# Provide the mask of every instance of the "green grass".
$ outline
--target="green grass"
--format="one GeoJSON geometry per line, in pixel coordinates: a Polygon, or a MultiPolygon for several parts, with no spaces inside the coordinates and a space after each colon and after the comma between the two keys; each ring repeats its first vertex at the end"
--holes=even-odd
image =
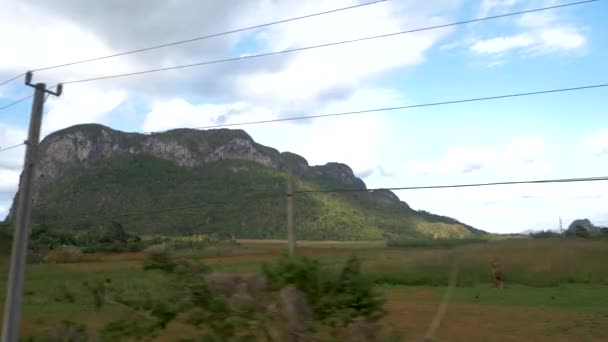
{"type": "MultiPolygon", "coordinates": [[[[457,302],[478,303],[482,303],[485,305],[496,305],[519,306],[546,308],[554,308],[598,312],[608,314],[608,286],[604,285],[590,284],[567,284],[556,287],[548,288],[541,288],[525,286],[515,284],[506,286],[503,290],[498,290],[486,285],[479,285],[471,287],[459,287],[455,289],[452,296],[452,300],[457,302]]],[[[434,288],[437,297],[443,296],[443,289],[439,288],[434,288]]]]}
{"type": "MultiPolygon", "coordinates": [[[[470,287],[454,287],[449,303],[466,303],[470,304],[536,308],[581,311],[596,313],[608,318],[608,296],[604,295],[608,292],[608,286],[595,284],[568,284],[550,288],[541,288],[519,285],[509,285],[501,290],[493,288],[488,284],[480,284],[470,287]]],[[[383,285],[379,287],[384,293],[397,292],[405,293],[406,299],[409,293],[412,302],[440,302],[443,298],[446,287],[383,285]],[[418,295],[422,291],[427,291],[425,296],[418,295]]]]}

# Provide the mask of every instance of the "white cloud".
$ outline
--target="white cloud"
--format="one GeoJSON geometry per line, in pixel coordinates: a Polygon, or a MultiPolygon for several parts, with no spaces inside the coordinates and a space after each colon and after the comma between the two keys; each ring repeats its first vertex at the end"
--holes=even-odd
{"type": "Polygon", "coordinates": [[[18,186],[19,179],[20,173],[21,175],[21,170],[0,169],[0,193],[11,192],[16,191],[18,186]]]}
{"type": "MultiPolygon", "coordinates": [[[[0,73],[4,72],[8,75],[12,75],[35,69],[93,57],[108,55],[115,52],[87,29],[87,28],[51,15],[25,2],[19,2],[2,0],[0,5],[3,9],[0,13],[0,39],[6,47],[11,45],[11,49],[4,49],[0,55],[0,73]]],[[[35,80],[51,84],[95,73],[123,72],[133,66],[127,64],[126,60],[115,60],[111,63],[96,63],[74,66],[62,69],[60,74],[41,72],[36,74],[35,80]]]]}
{"type": "Polygon", "coordinates": [[[485,17],[491,14],[497,13],[503,13],[508,10],[521,1],[519,0],[482,0],[479,7],[478,14],[479,17],[485,17]]]}
{"type": "Polygon", "coordinates": [[[57,98],[53,97],[49,97],[47,102],[48,112],[43,121],[43,135],[45,135],[59,129],[65,128],[76,124],[89,123],[105,123],[110,112],[121,104],[127,98],[127,93],[123,91],[103,91],[87,85],[72,85],[61,97],[57,98]]]}
{"type": "Polygon", "coordinates": [[[471,51],[480,54],[501,54],[510,50],[522,49],[534,53],[545,53],[555,51],[567,51],[580,49],[586,46],[587,38],[575,29],[571,28],[550,28],[531,33],[525,33],[509,36],[496,37],[484,40],[479,40],[470,47],[471,51]]]}
{"type": "Polygon", "coordinates": [[[539,35],[541,44],[545,49],[572,50],[581,48],[585,46],[587,41],[586,37],[576,30],[571,28],[549,28],[541,31],[539,35]]]}
{"type": "MultiPolygon", "coordinates": [[[[241,97],[249,98],[255,101],[261,101],[274,108],[285,108],[296,107],[314,111],[317,103],[348,95],[363,82],[395,69],[412,66],[424,62],[424,53],[452,30],[445,29],[391,37],[302,52],[293,55],[280,70],[261,71],[241,77],[238,82],[241,97]]],[[[273,51],[296,47],[306,46],[394,32],[416,27],[444,23],[445,19],[436,15],[427,9],[413,9],[407,12],[399,12],[408,4],[397,2],[390,2],[338,14],[340,25],[336,25],[337,15],[320,16],[307,21],[292,22],[288,25],[272,27],[259,36],[259,42],[264,46],[264,50],[273,51]]]]}
{"type": "MultiPolygon", "coordinates": [[[[21,128],[0,124],[0,149],[2,149],[16,145],[25,142],[27,134],[25,130],[21,128]]],[[[20,146],[0,153],[0,170],[3,168],[14,170],[22,167],[23,159],[24,147],[20,146]]]]}
{"type": "Polygon", "coordinates": [[[150,112],[146,114],[142,127],[142,131],[147,132],[155,132],[162,131],[174,128],[202,127],[248,121],[255,121],[272,119],[277,118],[268,109],[261,107],[257,107],[249,103],[244,102],[240,102],[228,104],[206,104],[194,105],[181,98],[174,98],[169,100],[155,101],[150,112]]]}
{"type": "Polygon", "coordinates": [[[517,138],[505,146],[497,147],[472,148],[468,147],[453,147],[447,150],[444,156],[437,160],[420,160],[408,162],[405,167],[407,171],[425,174],[437,174],[450,175],[476,172],[480,170],[490,170],[496,173],[511,176],[530,176],[544,173],[550,170],[550,166],[544,160],[549,147],[543,140],[536,138],[517,138]]]}
{"type": "Polygon", "coordinates": [[[603,156],[608,155],[608,129],[604,129],[599,131],[598,131],[591,134],[585,138],[582,145],[584,150],[588,153],[598,156],[603,156]]]}
{"type": "Polygon", "coordinates": [[[471,50],[477,53],[488,54],[492,54],[505,52],[505,51],[517,48],[528,47],[535,44],[535,39],[527,34],[519,34],[519,35],[504,37],[497,37],[485,40],[480,40],[476,42],[471,46],[471,50]]]}
{"type": "MultiPolygon", "coordinates": [[[[584,52],[588,43],[587,28],[576,24],[564,14],[556,11],[531,12],[520,16],[505,19],[498,22],[497,26],[501,27],[500,33],[492,33],[492,30],[482,31],[474,26],[473,34],[467,40],[472,40],[468,45],[470,51],[476,54],[493,58],[489,63],[490,66],[497,66],[496,59],[503,65],[505,61],[505,54],[518,52],[520,57],[536,56],[550,53],[565,52],[584,52]]],[[[495,0],[483,0],[479,8],[480,16],[496,15],[519,10],[532,9],[530,2],[511,0],[500,1],[495,0]]],[[[549,6],[556,4],[552,1],[545,1],[533,7],[549,6]]]]}
{"type": "MultiPolygon", "coordinates": [[[[24,146],[0,152],[0,221],[7,214],[12,202],[12,198],[17,189],[24,156],[24,146]]],[[[0,124],[0,149],[16,145],[23,142],[26,136],[25,130],[15,127],[0,124]]]]}
{"type": "Polygon", "coordinates": [[[539,27],[546,27],[551,24],[555,23],[558,19],[556,12],[544,11],[542,12],[534,12],[528,13],[521,15],[517,21],[518,24],[523,27],[530,27],[534,28],[539,27]]]}

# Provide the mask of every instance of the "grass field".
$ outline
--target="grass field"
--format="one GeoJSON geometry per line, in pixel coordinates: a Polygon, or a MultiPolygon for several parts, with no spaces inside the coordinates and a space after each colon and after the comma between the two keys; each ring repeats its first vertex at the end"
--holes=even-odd
{"type": "MultiPolygon", "coordinates": [[[[451,268],[456,264],[458,268],[457,285],[448,304],[447,312],[437,331],[437,340],[448,341],[608,341],[608,313],[608,243],[600,241],[559,240],[532,240],[502,241],[446,249],[414,248],[388,248],[378,242],[299,242],[298,254],[318,258],[326,268],[337,267],[353,253],[364,259],[364,273],[377,283],[386,296],[388,314],[384,322],[398,329],[407,341],[417,340],[424,335],[443,297],[451,268]],[[500,259],[504,269],[506,285],[503,290],[491,289],[488,263],[494,256],[500,259]]],[[[27,334],[43,331],[55,323],[66,319],[83,322],[95,330],[120,310],[110,306],[96,313],[82,285],[84,281],[111,279],[112,282],[132,288],[151,287],[153,291],[162,291],[166,279],[153,272],[144,272],[141,267],[142,253],[105,254],[89,255],[87,261],[70,264],[28,264],[25,287],[23,332],[27,334]]],[[[207,249],[202,251],[183,251],[184,255],[193,253],[214,269],[235,272],[258,272],[262,262],[272,260],[284,253],[285,241],[242,240],[240,246],[207,249]]],[[[181,333],[179,327],[171,326],[161,340],[175,340],[181,333]]],[[[4,297],[6,281],[4,276],[0,281],[0,296],[4,297]]],[[[0,271],[5,276],[8,264],[4,259],[0,265],[0,271]]]]}

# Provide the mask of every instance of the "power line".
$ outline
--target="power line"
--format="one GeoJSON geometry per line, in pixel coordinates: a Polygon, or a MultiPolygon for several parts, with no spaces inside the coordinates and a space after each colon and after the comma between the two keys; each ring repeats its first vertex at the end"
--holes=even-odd
{"type": "Polygon", "coordinates": [[[22,143],[15,145],[0,149],[0,152],[2,152],[12,149],[16,148],[20,146],[25,145],[25,143],[22,143]]]}
{"type": "Polygon", "coordinates": [[[96,81],[115,78],[132,76],[171,70],[235,61],[264,57],[301,51],[365,41],[370,40],[424,31],[460,25],[489,20],[525,14],[570,6],[579,5],[595,2],[600,0],[589,0],[583,1],[534,9],[486,17],[440,25],[431,26],[427,27],[379,35],[341,41],[285,50],[223,59],[208,61],[176,66],[153,69],[91,78],[65,82],[62,84],[69,84],[96,81]]]}
{"type": "MultiPolygon", "coordinates": [[[[25,97],[8,104],[2,107],[0,107],[0,110],[3,110],[15,105],[16,105],[24,101],[33,97],[33,95],[30,95],[25,97]]],[[[55,85],[47,88],[49,90],[51,90],[57,88],[58,84],[55,85]]],[[[48,93],[46,97],[45,98],[45,102],[48,97],[48,93]]]]}
{"type": "Polygon", "coordinates": [[[513,185],[524,184],[536,184],[559,183],[581,182],[602,181],[608,181],[608,176],[603,177],[570,178],[562,179],[534,180],[526,181],[510,181],[500,182],[480,183],[462,184],[440,185],[418,186],[389,187],[383,188],[357,189],[337,189],[315,190],[305,190],[295,191],[294,194],[323,193],[355,192],[371,192],[393,190],[407,190],[430,189],[453,188],[478,187],[487,186],[513,185]]]}
{"type": "Polygon", "coordinates": [[[2,107],[0,107],[0,110],[3,110],[20,103],[24,101],[33,97],[33,95],[30,95],[25,97],[10,103],[9,104],[2,107]]]}
{"type": "Polygon", "coordinates": [[[24,75],[25,75],[25,73],[21,73],[21,74],[15,76],[2,82],[1,84],[0,82],[0,87],[13,81],[19,78],[24,75]]]}
{"type": "Polygon", "coordinates": [[[207,39],[231,34],[251,30],[270,26],[308,18],[362,7],[385,2],[389,0],[379,0],[340,8],[291,18],[243,28],[228,31],[179,41],[138,49],[123,52],[99,57],[77,61],[51,66],[32,70],[35,71],[40,71],[47,70],[80,64],[127,55],[178,45],[207,39]]]}
{"type": "MultiPolygon", "coordinates": [[[[259,124],[301,120],[330,117],[342,116],[378,112],[428,107],[455,104],[503,99],[510,98],[564,92],[581,90],[608,87],[608,83],[604,84],[600,84],[566,88],[553,89],[530,92],[483,97],[455,100],[428,103],[403,106],[389,107],[363,110],[346,112],[335,113],[304,116],[291,117],[244,122],[195,127],[190,129],[209,129],[235,126],[259,124]]],[[[161,132],[143,132],[144,134],[159,133],[161,132]]]]}

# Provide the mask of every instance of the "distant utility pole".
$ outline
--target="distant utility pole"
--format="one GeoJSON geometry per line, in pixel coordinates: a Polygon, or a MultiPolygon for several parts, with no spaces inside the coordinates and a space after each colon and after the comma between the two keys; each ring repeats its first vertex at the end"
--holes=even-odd
{"type": "Polygon", "coordinates": [[[560,215],[559,220],[559,226],[560,234],[563,234],[563,228],[562,219],[560,215]]]}
{"type": "Polygon", "coordinates": [[[290,256],[295,256],[296,246],[296,240],[294,223],[293,216],[294,211],[293,206],[293,188],[292,184],[291,173],[287,179],[287,222],[288,244],[288,250],[290,256]]]}
{"type": "Polygon", "coordinates": [[[47,89],[45,83],[31,84],[32,72],[26,72],[25,84],[35,89],[28,135],[26,144],[25,160],[18,193],[14,234],[10,263],[7,292],[3,322],[2,342],[17,342],[19,339],[21,316],[24,275],[30,231],[32,202],[32,183],[38,156],[38,152],[45,94],[60,96],[62,91],[62,85],[58,84],[56,93],[47,89]]]}

